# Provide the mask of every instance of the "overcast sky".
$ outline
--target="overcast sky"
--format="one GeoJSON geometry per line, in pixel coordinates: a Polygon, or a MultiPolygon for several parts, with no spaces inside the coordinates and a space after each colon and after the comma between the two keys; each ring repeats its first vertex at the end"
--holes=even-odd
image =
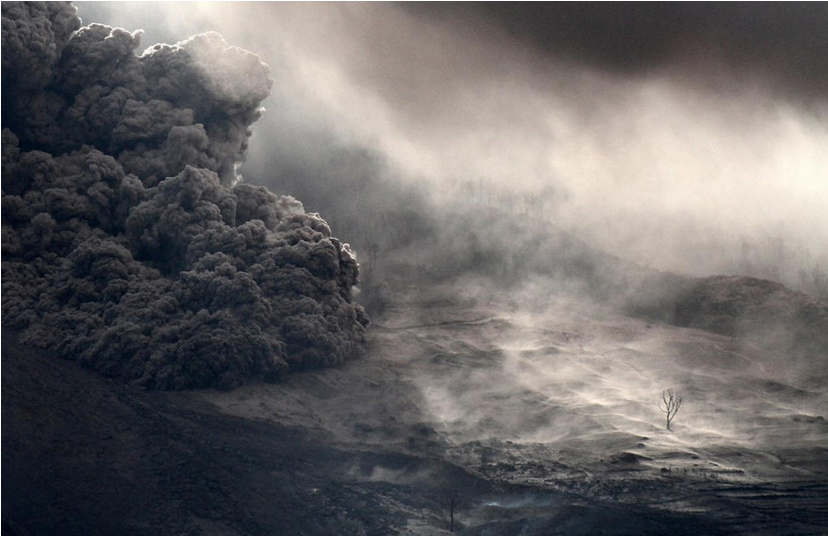
{"type": "Polygon", "coordinates": [[[312,154],[314,141],[324,135],[381,156],[393,178],[425,184],[439,198],[457,181],[485,179],[509,191],[533,193],[554,189],[562,195],[549,219],[576,230],[604,249],[658,266],[701,275],[725,269],[720,253],[737,244],[742,236],[755,240],[774,235],[828,264],[828,62],[828,3],[576,4],[194,3],[80,3],[82,20],[145,30],[143,45],[176,41],[198,32],[217,30],[231,43],[256,52],[271,66],[276,84],[265,116],[254,128],[247,169],[266,169],[274,144],[295,146],[294,154],[312,154]]]}

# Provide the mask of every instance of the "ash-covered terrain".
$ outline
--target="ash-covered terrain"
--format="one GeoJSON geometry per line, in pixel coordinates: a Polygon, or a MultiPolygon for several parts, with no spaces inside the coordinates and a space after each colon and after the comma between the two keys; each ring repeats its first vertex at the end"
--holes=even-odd
{"type": "Polygon", "coordinates": [[[2,3],[2,530],[12,535],[59,534],[315,535],[820,534],[828,532],[828,315],[824,216],[826,128],[823,7],[613,6],[608,13],[588,6],[236,4],[85,4],[52,3],[2,3]],[[668,428],[658,402],[668,388],[684,397],[668,428]],[[143,34],[175,44],[141,47],[143,34]],[[86,22],[90,18],[147,32],[86,22]]]}
{"type": "Polygon", "coordinates": [[[492,294],[486,279],[466,278],[436,286],[398,285],[398,298],[370,330],[367,356],[337,368],[291,374],[282,383],[246,385],[232,391],[148,392],[109,382],[94,374],[21,345],[4,333],[3,405],[4,529],[13,534],[149,533],[222,534],[450,534],[452,503],[456,534],[813,534],[828,531],[828,425],[823,414],[828,398],[824,381],[793,383],[774,373],[774,357],[735,337],[630,317],[601,306],[574,305],[566,293],[538,293],[542,280],[512,293],[492,294]],[[670,386],[683,392],[686,400],[668,433],[657,405],[661,388],[670,386]]]}

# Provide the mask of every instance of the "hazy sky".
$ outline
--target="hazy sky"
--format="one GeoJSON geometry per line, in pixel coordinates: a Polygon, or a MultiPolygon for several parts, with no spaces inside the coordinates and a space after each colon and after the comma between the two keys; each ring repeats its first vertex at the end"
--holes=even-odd
{"type": "Polygon", "coordinates": [[[436,197],[453,192],[456,181],[485,179],[505,191],[534,194],[552,188],[561,194],[548,217],[612,252],[661,267],[699,274],[727,270],[742,236],[758,242],[776,236],[809,259],[828,264],[828,38],[828,4],[740,4],[583,4],[187,3],[78,3],[82,20],[145,30],[143,45],[180,40],[198,31],[217,30],[231,43],[256,52],[271,66],[276,84],[265,116],[254,128],[247,169],[266,169],[275,143],[311,160],[315,141],[323,135],[381,156],[393,178],[425,184],[436,197]]]}

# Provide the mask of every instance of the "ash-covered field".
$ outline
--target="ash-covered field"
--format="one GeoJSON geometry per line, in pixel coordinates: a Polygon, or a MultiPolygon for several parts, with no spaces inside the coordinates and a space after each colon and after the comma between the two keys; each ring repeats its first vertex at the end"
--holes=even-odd
{"type": "Polygon", "coordinates": [[[4,529],[13,534],[149,533],[225,534],[449,534],[453,500],[455,532],[465,534],[814,534],[828,530],[828,424],[823,416],[828,395],[823,383],[789,381],[773,373],[773,357],[747,348],[736,338],[624,316],[603,306],[576,306],[566,294],[537,291],[540,281],[514,292],[491,294],[485,279],[466,278],[434,287],[400,285],[399,298],[372,327],[365,357],[333,369],[296,373],[277,385],[245,385],[230,392],[208,391],[153,393],[121,386],[12,342],[15,337],[4,334],[3,394],[4,529]],[[662,387],[681,390],[686,398],[668,433],[657,405],[662,387]]]}
{"type": "Polygon", "coordinates": [[[120,3],[2,2],[2,530],[11,535],[74,534],[291,535],[828,534],[828,231],[823,209],[828,205],[828,79],[825,5],[693,5],[486,4],[120,3]],[[682,398],[677,413],[662,412],[668,391],[682,398]]]}
{"type": "MultiPolygon", "coordinates": [[[[828,425],[823,414],[828,398],[824,382],[793,383],[774,372],[776,357],[748,348],[740,339],[623,316],[605,307],[574,304],[571,296],[550,292],[541,280],[509,293],[491,294],[486,281],[471,279],[428,290],[416,288],[372,329],[369,357],[339,370],[296,376],[280,387],[246,387],[228,394],[203,396],[228,414],[307,427],[342,445],[401,452],[449,462],[488,482],[526,487],[519,492],[486,496],[461,488],[465,506],[456,515],[469,534],[659,533],[669,527],[674,514],[691,515],[681,533],[817,533],[828,528],[825,494],[828,489],[828,425]],[[654,509],[645,516],[657,523],[651,526],[612,515],[572,524],[563,521],[584,505],[654,509]],[[658,406],[662,387],[683,391],[686,400],[668,433],[658,406]]],[[[361,466],[354,477],[402,485],[440,481],[440,475],[407,468],[361,466]]],[[[425,516],[409,518],[409,530],[427,535],[432,529],[425,516]]]]}

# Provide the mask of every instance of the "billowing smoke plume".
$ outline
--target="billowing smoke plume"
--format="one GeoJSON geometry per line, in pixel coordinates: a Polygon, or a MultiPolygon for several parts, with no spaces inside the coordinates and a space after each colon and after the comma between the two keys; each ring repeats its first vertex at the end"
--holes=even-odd
{"type": "Polygon", "coordinates": [[[107,375],[159,389],[233,387],[252,375],[273,379],[290,370],[336,364],[359,353],[369,319],[350,296],[358,277],[358,265],[349,247],[332,236],[330,228],[318,215],[305,213],[300,202],[236,180],[235,169],[244,155],[252,124],[261,115],[261,103],[270,93],[269,69],[254,54],[228,46],[217,33],[203,34],[173,46],[157,45],[136,56],[141,34],[95,24],[81,29],[75,8],[66,3],[8,3],[2,3],[3,85],[2,177],[3,323],[20,331],[24,340],[83,363],[107,375]]]}

